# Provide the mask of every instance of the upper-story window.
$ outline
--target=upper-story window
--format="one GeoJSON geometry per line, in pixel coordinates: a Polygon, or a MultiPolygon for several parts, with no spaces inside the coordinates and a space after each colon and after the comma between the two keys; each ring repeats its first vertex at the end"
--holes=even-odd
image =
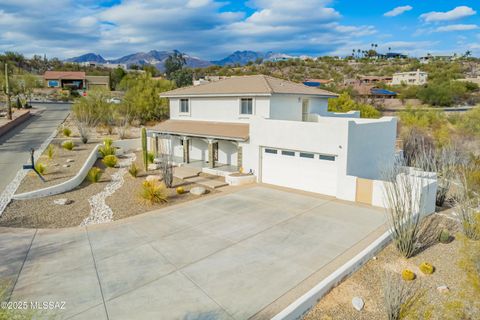
{"type": "Polygon", "coordinates": [[[251,98],[243,98],[241,99],[240,114],[245,115],[252,115],[253,113],[253,99],[251,98]]]}
{"type": "Polygon", "coordinates": [[[189,113],[189,99],[180,99],[180,113],[189,113]]]}

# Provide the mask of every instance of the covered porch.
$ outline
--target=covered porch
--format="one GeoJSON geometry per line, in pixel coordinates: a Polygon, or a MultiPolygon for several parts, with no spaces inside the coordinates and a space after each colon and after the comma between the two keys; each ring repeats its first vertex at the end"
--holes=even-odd
{"type": "Polygon", "coordinates": [[[170,150],[173,156],[173,161],[176,165],[197,168],[203,172],[223,176],[234,172],[238,172],[242,166],[242,143],[248,140],[249,128],[249,124],[225,123],[204,121],[178,120],[169,120],[162,123],[149,131],[149,135],[152,139],[153,148],[156,156],[161,152],[160,143],[160,139],[164,139],[165,136],[169,136],[170,150]]]}

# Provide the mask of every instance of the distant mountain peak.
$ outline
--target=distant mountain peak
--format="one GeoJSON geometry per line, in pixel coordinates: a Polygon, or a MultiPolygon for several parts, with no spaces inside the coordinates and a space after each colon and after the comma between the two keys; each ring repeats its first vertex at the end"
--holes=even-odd
{"type": "Polygon", "coordinates": [[[106,63],[107,61],[101,55],[94,53],[89,53],[82,55],[68,59],[65,61],[70,62],[80,63],[85,62],[89,62],[106,63]]]}

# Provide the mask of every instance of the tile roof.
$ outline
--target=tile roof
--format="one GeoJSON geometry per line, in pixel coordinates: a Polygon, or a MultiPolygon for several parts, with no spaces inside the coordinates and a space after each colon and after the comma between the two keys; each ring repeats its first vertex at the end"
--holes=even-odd
{"type": "Polygon", "coordinates": [[[213,138],[220,138],[245,141],[249,139],[249,124],[237,123],[216,122],[212,121],[179,120],[167,120],[150,129],[150,131],[191,136],[195,136],[213,138]]]}
{"type": "Polygon", "coordinates": [[[160,95],[163,97],[202,96],[245,95],[270,95],[274,93],[285,94],[297,94],[323,96],[336,97],[336,94],[328,91],[285,80],[264,75],[253,75],[249,76],[240,76],[227,78],[219,81],[181,88],[166,92],[160,95]]]}
{"type": "Polygon", "coordinates": [[[71,80],[82,80],[86,78],[85,72],[75,71],[46,71],[44,74],[44,79],[49,80],[56,80],[60,79],[71,80]]]}

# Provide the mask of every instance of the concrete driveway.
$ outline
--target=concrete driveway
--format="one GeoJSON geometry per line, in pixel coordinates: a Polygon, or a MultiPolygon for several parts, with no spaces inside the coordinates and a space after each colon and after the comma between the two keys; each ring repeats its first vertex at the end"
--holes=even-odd
{"type": "Polygon", "coordinates": [[[37,113],[26,121],[10,131],[0,138],[0,193],[2,193],[6,186],[11,182],[22,165],[29,162],[31,148],[38,148],[54,131],[65,119],[69,113],[71,108],[71,104],[61,103],[56,104],[52,103],[45,104],[33,103],[34,107],[40,109],[45,109],[42,113],[37,113]]]}
{"type": "Polygon", "coordinates": [[[109,224],[89,227],[57,230],[26,230],[0,228],[0,277],[11,280],[13,291],[11,301],[65,302],[64,310],[45,311],[46,315],[54,314],[62,318],[77,319],[228,319],[269,318],[312,287],[338,263],[347,259],[374,239],[384,227],[385,218],[382,211],[345,202],[257,185],[234,192],[206,198],[109,224]]]}

